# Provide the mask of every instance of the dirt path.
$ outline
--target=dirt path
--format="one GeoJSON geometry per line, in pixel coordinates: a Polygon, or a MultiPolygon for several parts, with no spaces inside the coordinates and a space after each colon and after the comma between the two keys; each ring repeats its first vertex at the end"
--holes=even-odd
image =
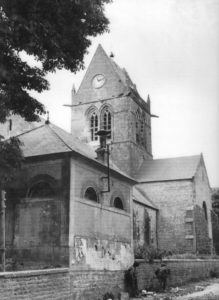
{"type": "Polygon", "coordinates": [[[213,283],[206,287],[204,290],[196,292],[186,295],[174,298],[177,300],[181,300],[204,299],[219,299],[219,283],[213,283]]]}
{"type": "Polygon", "coordinates": [[[180,287],[171,288],[165,293],[155,293],[152,295],[148,295],[144,297],[138,298],[134,298],[131,300],[141,300],[139,299],[146,300],[197,300],[219,300],[219,278],[215,279],[207,279],[204,281],[188,283],[187,285],[180,287]]]}

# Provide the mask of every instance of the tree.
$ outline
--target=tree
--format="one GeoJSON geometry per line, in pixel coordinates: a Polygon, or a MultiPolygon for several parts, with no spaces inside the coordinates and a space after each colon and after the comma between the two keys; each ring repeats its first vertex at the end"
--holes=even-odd
{"type": "MultiPolygon", "coordinates": [[[[49,88],[49,84],[45,77],[48,72],[54,72],[55,70],[64,68],[74,72],[83,67],[83,58],[91,42],[89,38],[103,33],[108,30],[108,20],[104,14],[104,5],[112,0],[4,0],[0,0],[0,122],[4,123],[10,114],[18,114],[28,121],[34,121],[39,120],[39,114],[45,113],[45,109],[43,105],[34,98],[29,95],[28,91],[33,90],[41,92],[49,88]],[[32,67],[20,58],[22,51],[34,56],[36,60],[40,63],[40,67],[32,67]]],[[[2,142],[0,137],[0,199],[2,210],[4,216],[4,201],[2,195],[2,190],[7,182],[15,171],[21,166],[22,160],[22,155],[19,140],[14,138],[2,142]]],[[[3,245],[3,256],[4,258],[5,245],[3,245]]],[[[4,226],[4,218],[2,217],[3,222],[2,229],[4,226]]]]}
{"type": "Polygon", "coordinates": [[[2,270],[5,271],[5,192],[4,190],[7,184],[15,173],[20,167],[22,163],[23,159],[23,155],[21,150],[20,147],[21,143],[20,142],[17,138],[12,138],[8,140],[4,141],[1,141],[2,136],[0,136],[0,209],[1,231],[1,237],[2,243],[1,247],[2,263],[2,270]]]}
{"type": "Polygon", "coordinates": [[[48,89],[49,85],[45,77],[48,72],[54,72],[55,70],[64,68],[74,72],[83,67],[83,58],[91,42],[89,37],[101,34],[108,30],[108,20],[104,14],[104,5],[112,0],[6,0],[0,0],[0,98],[0,122],[4,122],[10,113],[19,114],[28,121],[34,121],[39,119],[38,115],[45,112],[44,106],[35,99],[29,95],[28,91],[33,90],[40,92],[48,89]],[[41,63],[41,67],[31,67],[19,57],[22,51],[34,56],[37,61],[41,63]]]}

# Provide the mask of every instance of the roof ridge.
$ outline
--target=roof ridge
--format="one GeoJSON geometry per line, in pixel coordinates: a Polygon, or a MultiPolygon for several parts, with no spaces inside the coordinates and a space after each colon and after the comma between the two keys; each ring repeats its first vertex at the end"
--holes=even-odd
{"type": "Polygon", "coordinates": [[[153,162],[154,161],[161,160],[165,160],[169,159],[172,160],[170,159],[184,158],[199,157],[201,157],[202,154],[200,153],[201,154],[189,155],[179,156],[171,157],[157,158],[151,160],[149,160],[153,162]]]}
{"type": "Polygon", "coordinates": [[[31,129],[26,131],[14,136],[15,137],[19,137],[20,136],[28,133],[38,129],[46,125],[47,124],[43,124],[37,127],[35,127],[31,129]]]}
{"type": "Polygon", "coordinates": [[[129,87],[128,86],[126,82],[124,82],[123,77],[122,79],[119,73],[119,72],[123,72],[122,68],[111,58],[109,58],[110,63],[113,68],[113,70],[114,70],[116,74],[125,86],[125,87],[129,87]]]}
{"type": "MultiPolygon", "coordinates": [[[[60,136],[50,125],[49,123],[48,126],[53,133],[57,136],[66,147],[72,151],[75,151],[72,149],[73,148],[69,146],[60,136]]],[[[57,126],[55,125],[51,124],[53,125],[51,126],[57,126]]]]}

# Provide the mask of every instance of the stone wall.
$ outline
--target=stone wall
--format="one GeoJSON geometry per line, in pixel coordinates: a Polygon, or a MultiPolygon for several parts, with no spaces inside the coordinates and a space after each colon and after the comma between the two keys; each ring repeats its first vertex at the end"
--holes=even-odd
{"type": "Polygon", "coordinates": [[[201,161],[194,178],[194,194],[195,204],[199,206],[201,208],[203,208],[203,205],[206,205],[206,210],[207,214],[206,215],[206,219],[207,223],[205,222],[207,227],[209,238],[212,238],[212,231],[211,212],[212,208],[211,195],[211,189],[209,185],[209,182],[206,170],[204,163],[203,158],[201,158],[201,161]]]}
{"type": "Polygon", "coordinates": [[[56,269],[44,270],[0,273],[0,300],[30,300],[28,299],[36,300],[71,300],[102,300],[104,293],[111,292],[117,297],[120,291],[124,290],[124,272],[96,271],[89,271],[69,272],[69,269],[65,268],[61,269],[56,269]]]}
{"type": "Polygon", "coordinates": [[[171,181],[163,182],[145,183],[141,184],[141,189],[143,189],[148,196],[154,201],[159,209],[158,218],[158,222],[157,226],[158,230],[158,248],[163,250],[175,252],[187,252],[193,250],[193,240],[192,242],[188,239],[193,236],[185,224],[188,217],[187,212],[188,209],[192,209],[193,203],[193,196],[192,181],[188,180],[184,180],[180,181],[171,181]]]}
{"type": "MultiPolygon", "coordinates": [[[[204,260],[185,259],[183,260],[164,260],[170,270],[171,274],[167,281],[167,286],[179,286],[184,284],[188,282],[199,280],[210,277],[210,272],[215,271],[218,275],[219,271],[219,260],[212,260],[214,259],[204,260]]],[[[157,288],[159,284],[155,276],[155,270],[160,266],[160,262],[157,261],[152,264],[147,263],[142,260],[138,260],[139,266],[137,270],[138,274],[138,279],[139,289],[147,289],[151,287],[157,288]]]]}
{"type": "MultiPolygon", "coordinates": [[[[36,300],[65,300],[70,299],[79,300],[102,300],[104,294],[111,291],[117,300],[119,292],[124,291],[124,271],[93,271],[89,270],[71,271],[66,268],[58,269],[0,273],[0,295],[1,300],[36,300]]],[[[209,277],[211,270],[219,274],[219,260],[196,260],[187,259],[183,260],[165,260],[165,262],[172,272],[167,282],[167,286],[179,286],[189,281],[203,279],[209,277]]],[[[158,288],[158,282],[154,275],[155,270],[160,266],[160,262],[156,261],[152,265],[142,260],[138,260],[139,264],[137,271],[139,289],[147,289],[150,287],[158,288]]]]}
{"type": "Polygon", "coordinates": [[[122,271],[79,271],[77,272],[71,272],[70,276],[71,280],[71,288],[73,299],[78,300],[102,300],[105,293],[111,293],[118,299],[119,292],[124,291],[124,272],[122,271]]]}
{"type": "Polygon", "coordinates": [[[133,237],[135,248],[135,257],[138,258],[143,258],[141,257],[136,257],[140,254],[139,251],[145,243],[152,246],[157,247],[156,226],[156,210],[150,208],[135,201],[133,203],[133,237]]]}
{"type": "MultiPolygon", "coordinates": [[[[23,265],[25,269],[29,268],[32,261],[35,268],[41,267],[41,263],[54,266],[64,266],[68,265],[68,253],[69,195],[69,164],[68,159],[61,159],[58,157],[54,157],[47,160],[26,160],[21,170],[19,175],[7,189],[6,198],[6,258],[10,260],[16,258],[17,263],[23,265]],[[51,186],[55,194],[49,195],[31,195],[30,189],[39,182],[48,182],[51,186]]],[[[41,189],[37,189],[38,194],[41,189]]],[[[0,237],[0,246],[1,244],[1,235],[0,237]]]]}
{"type": "Polygon", "coordinates": [[[194,211],[195,228],[196,238],[196,248],[198,253],[203,254],[210,254],[211,252],[211,239],[209,238],[207,221],[205,218],[203,209],[200,206],[196,205],[195,204],[194,211]]]}
{"type": "Polygon", "coordinates": [[[6,300],[36,299],[61,300],[70,299],[70,280],[69,273],[68,269],[56,269],[52,270],[29,271],[0,273],[0,300],[6,300]]]}
{"type": "Polygon", "coordinates": [[[133,263],[132,238],[132,217],[130,211],[132,210],[131,193],[131,185],[119,176],[111,172],[110,177],[110,192],[104,193],[100,192],[107,189],[103,184],[102,179],[106,174],[102,169],[96,168],[91,164],[89,165],[83,161],[71,159],[71,185],[70,208],[69,244],[70,248],[70,267],[77,269],[85,268],[95,270],[124,270],[133,263]],[[97,201],[92,201],[84,198],[85,191],[88,187],[92,187],[97,192],[97,201]],[[123,203],[123,209],[116,208],[113,204],[115,197],[119,197],[123,203]]]}

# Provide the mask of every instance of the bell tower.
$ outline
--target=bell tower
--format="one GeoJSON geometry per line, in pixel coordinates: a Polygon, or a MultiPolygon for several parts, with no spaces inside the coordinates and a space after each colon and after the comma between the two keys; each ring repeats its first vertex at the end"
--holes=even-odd
{"type": "Polygon", "coordinates": [[[110,132],[108,138],[111,143],[110,150],[110,158],[112,162],[124,172],[132,176],[141,165],[144,159],[152,159],[150,99],[148,95],[146,102],[141,98],[136,88],[125,69],[121,69],[114,61],[112,56],[108,56],[103,49],[101,45],[99,45],[93,57],[79,88],[77,92],[72,91],[72,103],[71,107],[72,111],[71,130],[72,134],[84,142],[89,144],[96,149],[99,147],[99,138],[96,133],[100,130],[106,130],[110,132]]]}

